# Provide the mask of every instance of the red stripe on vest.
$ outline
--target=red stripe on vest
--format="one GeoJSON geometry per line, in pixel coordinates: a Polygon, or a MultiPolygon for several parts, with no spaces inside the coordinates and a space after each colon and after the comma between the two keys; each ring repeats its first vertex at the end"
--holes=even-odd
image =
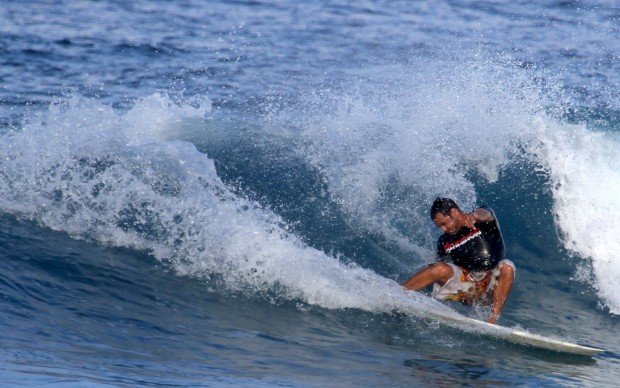
{"type": "Polygon", "coordinates": [[[474,228],[470,233],[458,240],[454,242],[450,243],[446,243],[444,244],[444,248],[447,254],[448,253],[450,252],[454,249],[464,244],[470,240],[480,235],[481,233],[480,229],[474,228]]]}

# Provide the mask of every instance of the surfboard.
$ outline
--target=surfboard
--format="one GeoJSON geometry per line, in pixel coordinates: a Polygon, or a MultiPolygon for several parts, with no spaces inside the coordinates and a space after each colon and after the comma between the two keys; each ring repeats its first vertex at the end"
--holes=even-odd
{"type": "Polygon", "coordinates": [[[431,311],[426,311],[422,312],[418,311],[410,311],[411,314],[421,318],[432,319],[452,327],[468,332],[473,332],[498,338],[516,344],[563,353],[587,356],[593,356],[605,351],[604,349],[586,346],[547,337],[522,330],[505,327],[495,324],[491,324],[461,315],[455,312],[449,313],[431,311]]]}

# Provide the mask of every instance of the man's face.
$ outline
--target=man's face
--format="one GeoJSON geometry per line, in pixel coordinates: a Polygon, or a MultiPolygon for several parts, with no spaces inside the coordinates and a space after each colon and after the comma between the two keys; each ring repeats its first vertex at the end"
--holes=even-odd
{"type": "Polygon", "coordinates": [[[434,220],[435,224],[445,233],[455,235],[462,226],[459,220],[458,214],[456,209],[451,209],[450,214],[446,215],[439,213],[436,214],[434,220]]]}

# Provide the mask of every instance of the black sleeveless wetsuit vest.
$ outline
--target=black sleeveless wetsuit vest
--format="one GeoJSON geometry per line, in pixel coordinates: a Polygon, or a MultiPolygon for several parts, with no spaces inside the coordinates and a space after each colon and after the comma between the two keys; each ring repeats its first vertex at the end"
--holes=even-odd
{"type": "Polygon", "coordinates": [[[465,226],[454,235],[444,234],[438,239],[437,252],[440,260],[450,259],[456,265],[468,271],[486,271],[495,267],[499,262],[505,258],[505,249],[499,225],[493,211],[489,208],[483,207],[492,213],[494,220],[487,223],[479,222],[474,224],[474,231],[465,226]]]}

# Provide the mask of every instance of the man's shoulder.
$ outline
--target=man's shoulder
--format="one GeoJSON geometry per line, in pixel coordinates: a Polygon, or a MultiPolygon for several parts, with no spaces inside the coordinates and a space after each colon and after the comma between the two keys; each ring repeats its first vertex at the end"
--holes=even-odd
{"type": "Polygon", "coordinates": [[[479,206],[474,212],[479,212],[483,213],[485,217],[490,217],[490,219],[489,220],[481,221],[482,222],[486,222],[488,223],[496,221],[496,217],[495,213],[492,208],[489,207],[485,205],[483,205],[479,206]]]}

